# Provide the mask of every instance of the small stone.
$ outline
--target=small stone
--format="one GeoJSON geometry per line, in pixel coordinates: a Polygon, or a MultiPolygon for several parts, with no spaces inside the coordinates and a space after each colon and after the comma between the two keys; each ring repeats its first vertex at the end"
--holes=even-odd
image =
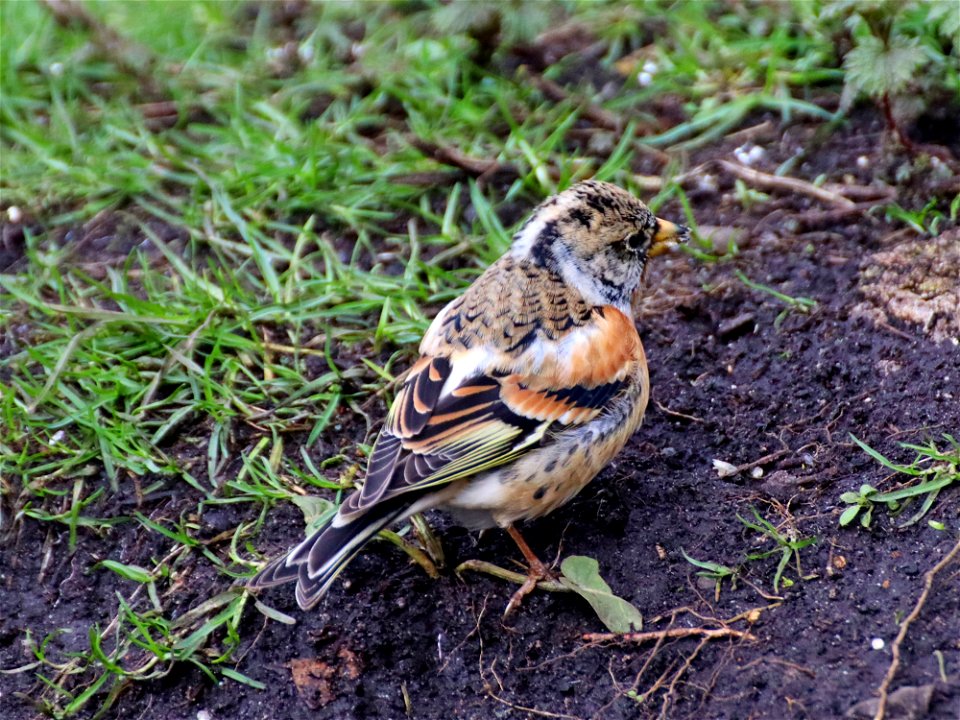
{"type": "Polygon", "coordinates": [[[804,479],[793,474],[785,470],[775,470],[764,480],[759,489],[763,492],[773,497],[780,499],[786,499],[794,495],[799,491],[804,479]]]}
{"type": "Polygon", "coordinates": [[[697,179],[697,189],[704,192],[713,193],[717,192],[718,188],[718,185],[716,176],[711,174],[705,174],[697,179]]]}
{"type": "Polygon", "coordinates": [[[882,650],[885,646],[885,641],[881,638],[873,638],[871,641],[871,648],[874,650],[882,650]]]}
{"type": "Polygon", "coordinates": [[[766,151],[762,147],[754,145],[750,150],[748,156],[751,164],[755,164],[766,158],[766,151]]]}
{"type": "Polygon", "coordinates": [[[303,44],[298,47],[297,53],[300,60],[303,64],[307,64],[314,58],[315,52],[312,45],[303,44]]]}
{"type": "Polygon", "coordinates": [[[713,459],[713,466],[716,471],[718,476],[722,478],[725,477],[736,475],[738,472],[737,466],[725,461],[717,459],[713,459]]]}

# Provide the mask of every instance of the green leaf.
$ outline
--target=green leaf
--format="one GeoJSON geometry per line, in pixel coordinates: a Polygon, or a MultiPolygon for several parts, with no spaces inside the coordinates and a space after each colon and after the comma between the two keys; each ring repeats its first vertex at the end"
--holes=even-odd
{"type": "Polygon", "coordinates": [[[845,526],[851,523],[857,516],[860,510],[860,505],[853,505],[849,507],[841,514],[839,522],[840,526],[845,526]]]}
{"type": "Polygon", "coordinates": [[[883,42],[871,33],[857,39],[857,45],[844,57],[844,66],[847,72],[846,80],[850,86],[873,97],[902,90],[913,78],[918,68],[929,60],[921,47],[918,39],[896,36],[891,39],[888,47],[884,46],[883,42]]]}
{"type": "Polygon", "coordinates": [[[306,534],[309,534],[319,529],[329,518],[336,510],[336,506],[330,501],[324,498],[312,496],[292,496],[291,501],[303,512],[306,526],[306,534]]]}
{"type": "Polygon", "coordinates": [[[247,685],[256,689],[262,690],[266,688],[265,684],[249,677],[240,672],[228,667],[221,668],[221,672],[224,676],[233,680],[247,685]]]}
{"type": "Polygon", "coordinates": [[[125,578],[142,584],[146,584],[152,582],[154,578],[151,572],[139,566],[125,564],[111,560],[103,560],[100,565],[109,569],[125,578]]]}
{"type": "Polygon", "coordinates": [[[944,487],[953,483],[956,477],[946,476],[935,480],[921,482],[920,484],[902,488],[896,490],[875,495],[872,499],[878,502],[889,502],[896,501],[924,494],[938,491],[944,487]]]}
{"type": "MultiPolygon", "coordinates": [[[[891,461],[874,449],[859,439],[851,433],[850,438],[869,455],[882,465],[894,471],[914,476],[919,476],[924,474],[924,472],[913,467],[899,465],[891,461]]],[[[864,488],[869,486],[861,486],[861,493],[864,494],[864,488]]]]}
{"type": "Polygon", "coordinates": [[[595,559],[584,556],[571,556],[564,559],[561,565],[562,576],[560,580],[561,584],[580,595],[589,602],[601,621],[613,633],[624,633],[640,630],[642,626],[642,615],[638,609],[627,601],[613,594],[611,589],[599,574],[599,565],[595,559]]]}
{"type": "Polygon", "coordinates": [[[939,34],[944,38],[952,41],[955,47],[960,45],[960,12],[957,12],[956,4],[949,2],[932,2],[927,4],[928,11],[927,22],[930,26],[938,26],[939,34]]]}
{"type": "Polygon", "coordinates": [[[698,575],[718,579],[722,577],[731,576],[735,574],[735,570],[727,566],[714,562],[697,560],[688,555],[682,547],[681,552],[686,561],[691,564],[707,572],[697,573],[698,575]]]}
{"type": "Polygon", "coordinates": [[[258,600],[255,601],[255,606],[257,610],[267,617],[275,621],[285,624],[292,625],[296,624],[296,619],[265,604],[258,600]]]}

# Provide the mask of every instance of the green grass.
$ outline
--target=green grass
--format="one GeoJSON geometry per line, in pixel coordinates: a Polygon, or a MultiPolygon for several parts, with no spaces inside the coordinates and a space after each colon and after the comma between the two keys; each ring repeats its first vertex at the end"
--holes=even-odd
{"type": "Polygon", "coordinates": [[[781,586],[788,588],[794,585],[794,581],[784,574],[792,560],[798,579],[809,580],[817,575],[804,575],[801,565],[800,551],[817,542],[817,537],[799,537],[795,529],[789,526],[785,531],[780,529],[759,513],[756,508],[751,507],[752,521],[737,514],[737,519],[743,526],[760,536],[754,544],[774,543],[774,548],[767,550],[758,548],[746,551],[738,564],[731,566],[712,561],[695,559],[681,549],[681,553],[686,561],[698,569],[697,576],[715,581],[715,596],[718,601],[723,581],[729,581],[732,590],[736,590],[738,579],[746,579],[748,572],[758,573],[765,572],[758,565],[762,567],[768,558],[779,556],[771,581],[774,593],[779,593],[781,586]]]}
{"type": "MultiPolygon", "coordinates": [[[[717,3],[562,3],[548,11],[581,22],[606,45],[598,71],[616,75],[615,63],[635,51],[657,68],[644,85],[634,66],[613,98],[572,82],[568,100],[551,102],[522,74],[506,70],[507,48],[494,49],[492,66],[479,65],[478,41],[464,31],[439,32],[436,3],[328,3],[311,6],[291,32],[240,2],[189,3],[89,2],[90,13],[126,39],[117,43],[80,26],[62,27],[36,2],[3,2],[0,52],[2,166],[0,205],[10,218],[25,216],[25,258],[0,281],[0,334],[8,338],[0,358],[0,488],[14,510],[0,524],[37,523],[67,537],[67,555],[136,527],[163,548],[138,566],[105,557],[88,572],[116,574],[123,580],[103,626],[90,627],[84,651],[67,653],[55,627],[43,638],[28,628],[36,660],[27,667],[43,688],[34,698],[49,715],[64,718],[84,710],[105,714],[123,688],[189,662],[209,674],[257,685],[233,667],[239,620],[249,597],[228,587],[260,559],[252,543],[269,508],[313,491],[349,488],[367,450],[358,428],[377,429],[365,406],[407,364],[433,313],[506,248],[518,212],[578,178],[596,175],[639,191],[655,210],[674,199],[695,227],[692,206],[674,177],[686,169],[687,153],[738,127],[755,111],[772,108],[784,118],[834,118],[812,101],[825,86],[837,90],[844,79],[831,34],[841,32],[838,19],[824,32],[808,2],[761,5],[749,11],[717,3]],[[658,121],[654,103],[668,97],[677,100],[686,119],[652,133],[595,131],[599,152],[576,135],[588,102],[640,129],[658,121]],[[415,149],[414,140],[450,147],[472,158],[510,163],[517,172],[482,184],[415,149]],[[179,573],[221,575],[220,589],[173,619],[179,573]],[[661,192],[649,196],[635,176],[648,152],[642,145],[667,152],[661,192]],[[203,513],[222,505],[238,510],[236,524],[213,541],[204,534],[203,513]],[[152,517],[133,508],[170,493],[183,499],[178,514],[152,517]],[[306,452],[322,437],[337,451],[321,463],[306,452]]],[[[555,82],[577,74],[580,61],[572,56],[545,70],[555,82]]],[[[777,542],[783,566],[793,545],[777,542]]]]}
{"type": "Polygon", "coordinates": [[[734,270],[734,274],[740,282],[748,288],[769,295],[784,304],[785,308],[779,313],[774,322],[774,326],[778,328],[786,317],[794,310],[803,313],[809,313],[817,308],[817,302],[810,298],[799,296],[795,297],[776,290],[767,285],[752,280],[739,270],[734,270]]]}
{"type": "MultiPolygon", "coordinates": [[[[915,524],[929,513],[942,489],[960,484],[960,443],[952,436],[945,433],[941,444],[930,440],[926,445],[900,443],[902,448],[914,451],[914,460],[908,464],[895,463],[856,437],[850,436],[859,447],[882,466],[894,472],[894,476],[904,476],[911,478],[896,488],[882,492],[868,483],[862,484],[857,492],[849,491],[840,495],[840,501],[847,505],[839,519],[840,526],[851,525],[858,517],[861,527],[869,528],[872,522],[874,509],[879,505],[885,506],[891,516],[895,518],[907,511],[913,503],[920,501],[920,507],[906,520],[898,526],[902,528],[915,524]]],[[[942,529],[943,524],[936,521],[929,521],[934,528],[942,529]]]]}

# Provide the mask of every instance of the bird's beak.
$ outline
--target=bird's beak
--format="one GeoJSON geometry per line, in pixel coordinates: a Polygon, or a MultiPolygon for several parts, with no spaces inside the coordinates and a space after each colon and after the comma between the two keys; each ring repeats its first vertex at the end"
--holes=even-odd
{"type": "Polygon", "coordinates": [[[650,249],[648,253],[648,257],[655,257],[664,253],[671,249],[675,248],[678,244],[686,242],[690,239],[690,230],[684,226],[677,225],[669,221],[657,218],[657,230],[653,237],[653,241],[650,249]]]}

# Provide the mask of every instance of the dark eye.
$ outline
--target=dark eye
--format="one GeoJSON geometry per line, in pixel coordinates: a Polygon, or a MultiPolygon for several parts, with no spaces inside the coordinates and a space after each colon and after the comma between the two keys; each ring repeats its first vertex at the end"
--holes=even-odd
{"type": "Polygon", "coordinates": [[[643,233],[636,233],[627,237],[625,241],[627,246],[632,250],[638,251],[644,248],[648,242],[647,236],[643,233]]]}

